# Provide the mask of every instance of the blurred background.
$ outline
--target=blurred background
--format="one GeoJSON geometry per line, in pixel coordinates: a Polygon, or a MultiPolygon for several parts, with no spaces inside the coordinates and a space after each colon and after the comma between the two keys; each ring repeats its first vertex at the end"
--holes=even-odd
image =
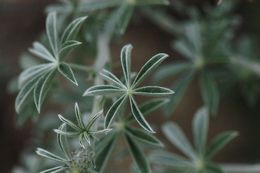
{"type": "MultiPolygon", "coordinates": [[[[209,24],[212,28],[204,32],[212,33],[222,24],[226,26],[218,38],[227,33],[233,36],[228,42],[223,41],[223,47],[231,47],[232,51],[251,56],[244,60],[242,64],[250,63],[246,67],[248,72],[241,74],[239,72],[243,71],[240,66],[232,67],[232,71],[236,73],[235,77],[222,74],[222,69],[219,70],[220,75],[218,77],[222,79],[219,85],[227,87],[220,89],[220,103],[216,115],[212,119],[209,132],[211,136],[225,130],[237,130],[240,134],[238,138],[224,149],[217,157],[215,161],[229,163],[256,163],[260,161],[260,93],[259,66],[251,66],[257,62],[260,62],[260,12],[260,1],[256,0],[247,1],[237,0],[232,7],[232,10],[225,12],[225,15],[219,14],[218,18],[220,22],[209,24]],[[248,39],[252,42],[251,46],[246,46],[247,44],[242,43],[242,49],[238,45],[244,38],[248,39]],[[229,24],[234,22],[234,27],[233,29],[229,24]],[[250,73],[256,73],[252,75],[247,75],[250,73]],[[239,79],[234,81],[234,78],[239,79]]],[[[22,125],[18,125],[16,121],[17,117],[14,107],[14,101],[17,94],[17,90],[15,86],[16,79],[21,71],[21,58],[34,41],[40,38],[45,29],[46,6],[59,2],[51,0],[0,0],[0,7],[0,117],[0,173],[9,173],[16,166],[22,164],[23,152],[31,146],[30,150],[34,151],[35,133],[36,122],[30,120],[22,125]]],[[[218,2],[214,1],[200,0],[185,0],[181,1],[171,1],[171,7],[157,7],[154,12],[150,9],[137,9],[131,20],[124,36],[112,43],[112,56],[117,62],[121,48],[125,43],[130,43],[134,45],[134,69],[138,69],[150,57],[159,52],[169,53],[170,57],[164,65],[166,65],[181,61],[186,61],[185,56],[173,42],[180,40],[185,37],[185,33],[179,34],[182,30],[182,27],[194,23],[193,20],[200,20],[201,18],[205,21],[215,19],[210,14],[218,15],[219,12],[214,12],[214,9],[219,7],[218,2]]],[[[194,113],[203,103],[200,87],[198,83],[199,78],[196,74],[194,78],[189,84],[185,92],[181,98],[174,111],[170,111],[171,116],[166,119],[177,122],[182,127],[189,137],[191,137],[191,120],[194,113]]],[[[150,78],[154,82],[161,82],[166,86],[172,86],[176,84],[177,78],[174,74],[173,77],[163,81],[150,78]]],[[[151,121],[161,125],[165,120],[162,112],[158,111],[152,117],[151,121]]],[[[207,68],[216,70],[215,66],[211,66],[207,68]]],[[[57,116],[53,112],[52,116],[57,116]]],[[[170,149],[175,151],[175,147],[170,149]]],[[[207,37],[205,34],[201,37],[207,37]]]]}

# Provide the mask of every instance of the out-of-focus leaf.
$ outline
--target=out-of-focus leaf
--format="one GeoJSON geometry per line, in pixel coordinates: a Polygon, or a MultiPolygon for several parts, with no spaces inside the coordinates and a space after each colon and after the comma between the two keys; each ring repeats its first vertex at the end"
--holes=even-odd
{"type": "Polygon", "coordinates": [[[165,110],[166,115],[168,115],[168,116],[175,111],[176,107],[181,100],[185,92],[189,85],[189,84],[192,80],[194,76],[195,71],[191,71],[187,74],[184,75],[186,76],[181,76],[178,80],[173,88],[173,89],[175,92],[175,94],[170,97],[170,102],[166,105],[164,110],[165,110]]]}
{"type": "Polygon", "coordinates": [[[132,139],[132,137],[128,135],[126,135],[126,140],[131,154],[135,161],[136,165],[137,165],[140,172],[143,173],[151,173],[151,169],[149,165],[143,152],[136,143],[134,139],[132,139]]]}
{"type": "Polygon", "coordinates": [[[190,63],[183,62],[185,63],[183,63],[179,62],[181,63],[176,62],[178,63],[173,63],[162,66],[155,74],[154,77],[155,82],[161,82],[169,78],[171,78],[178,74],[186,71],[192,69],[192,64],[190,63]]]}
{"type": "Polygon", "coordinates": [[[98,141],[98,142],[96,146],[96,169],[99,173],[103,173],[106,165],[107,165],[108,160],[111,155],[113,150],[115,146],[116,140],[116,133],[109,133],[111,134],[107,135],[98,141]]]}
{"type": "Polygon", "coordinates": [[[193,149],[190,143],[183,132],[177,124],[168,122],[170,123],[166,123],[163,127],[163,131],[164,133],[167,137],[172,143],[174,145],[179,149],[187,156],[192,159],[194,159],[196,158],[196,154],[193,149]]]}
{"type": "Polygon", "coordinates": [[[161,147],[165,146],[160,142],[162,141],[158,140],[155,136],[151,135],[151,134],[139,129],[130,127],[127,127],[127,133],[128,131],[129,135],[132,135],[134,139],[141,141],[141,142],[155,146],[161,147]]]}
{"type": "Polygon", "coordinates": [[[219,103],[219,93],[216,82],[215,81],[212,75],[211,77],[209,74],[203,73],[200,77],[200,81],[201,91],[205,105],[207,105],[208,108],[210,113],[214,115],[217,111],[219,103]]]}
{"type": "Polygon", "coordinates": [[[207,108],[203,107],[204,108],[199,109],[196,113],[192,123],[193,123],[193,135],[195,146],[197,150],[199,155],[203,156],[205,151],[207,135],[208,131],[209,117],[207,108]]]}
{"type": "Polygon", "coordinates": [[[207,149],[206,156],[207,158],[211,158],[227,144],[236,137],[238,136],[238,133],[234,131],[230,131],[228,132],[224,132],[215,137],[212,141],[207,149]]]}

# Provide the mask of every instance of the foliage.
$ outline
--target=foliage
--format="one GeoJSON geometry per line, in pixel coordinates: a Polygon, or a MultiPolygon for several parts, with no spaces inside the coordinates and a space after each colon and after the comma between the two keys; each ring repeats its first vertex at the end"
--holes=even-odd
{"type": "Polygon", "coordinates": [[[181,156],[173,153],[162,151],[164,152],[158,151],[154,152],[150,155],[150,159],[154,162],[161,165],[167,166],[162,168],[166,173],[168,169],[178,170],[180,172],[191,172],[198,173],[202,172],[215,173],[224,173],[221,167],[211,161],[212,157],[219,151],[228,143],[236,137],[238,133],[234,131],[230,131],[221,133],[214,138],[208,146],[206,146],[208,130],[209,118],[208,110],[205,108],[200,108],[195,115],[192,124],[192,128],[194,144],[195,148],[193,148],[191,142],[190,144],[188,140],[179,126],[175,123],[170,122],[166,123],[163,127],[163,132],[173,145],[177,147],[186,157],[181,156]]]}
{"type": "MultiPolygon", "coordinates": [[[[218,173],[223,172],[221,166],[212,161],[212,157],[228,143],[237,136],[237,132],[232,131],[219,134],[207,146],[207,136],[210,115],[216,115],[225,82],[221,77],[225,75],[236,79],[228,83],[234,88],[237,82],[245,81],[249,82],[259,74],[259,64],[252,54],[251,46],[245,46],[253,40],[243,40],[236,45],[232,45],[239,18],[233,15],[234,2],[224,1],[217,7],[206,5],[201,9],[191,6],[187,6],[177,0],[169,7],[162,6],[157,8],[150,5],[171,5],[168,0],[90,0],[86,1],[66,0],[61,3],[47,7],[48,16],[46,22],[46,34],[41,38],[41,42],[35,42],[30,50],[31,54],[39,58],[39,62],[26,56],[22,64],[27,67],[19,76],[19,91],[15,104],[16,110],[20,119],[26,120],[37,112],[43,114],[42,107],[45,99],[52,98],[47,101],[61,109],[63,115],[76,115],[65,117],[58,113],[58,118],[45,116],[39,117],[36,133],[38,137],[34,145],[49,145],[48,150],[38,148],[36,153],[46,159],[35,170],[26,165],[25,171],[48,173],[64,172],[79,173],[103,173],[110,166],[109,161],[114,160],[113,154],[121,158],[128,156],[133,160],[133,172],[143,173],[175,171],[201,173],[201,172],[218,173]],[[120,63],[122,70],[122,77],[116,75],[112,72],[117,62],[112,61],[110,53],[111,42],[116,38],[123,36],[135,11],[138,11],[158,26],[176,38],[170,46],[185,58],[185,60],[166,64],[159,68],[168,55],[164,53],[156,54],[145,63],[136,74],[132,68],[132,44],[127,44],[121,49],[120,63]],[[154,111],[164,106],[164,112],[169,114],[173,112],[190,84],[197,77],[204,105],[195,115],[193,121],[193,132],[194,148],[176,123],[166,122],[162,129],[165,135],[185,156],[163,151],[154,151],[154,147],[163,149],[164,145],[155,135],[154,129],[158,128],[158,123],[148,123],[147,116],[154,111]],[[156,83],[179,76],[172,89],[151,85],[140,86],[151,75],[156,83]],[[61,81],[57,82],[57,73],[79,87],[68,87],[61,81]],[[52,128],[57,136],[57,144],[53,142],[53,136],[47,133],[48,141],[46,142],[46,133],[52,128]],[[182,20],[178,20],[169,15],[172,10],[181,16],[182,20]],[[160,97],[141,102],[140,96],[160,97]],[[67,105],[76,102],[73,112],[67,105]],[[155,163],[157,170],[150,165],[150,161],[155,163]],[[234,70],[237,66],[242,67],[241,71],[234,70]],[[148,161],[147,152],[152,152],[148,161]],[[78,103],[80,103],[82,111],[80,111],[78,103]],[[86,61],[86,56],[92,57],[86,61]],[[76,51],[70,52],[77,47],[76,51]],[[156,71],[155,76],[151,74],[156,71]]],[[[252,90],[253,97],[257,90],[252,90]]],[[[57,113],[48,112],[51,116],[57,113]]]]}

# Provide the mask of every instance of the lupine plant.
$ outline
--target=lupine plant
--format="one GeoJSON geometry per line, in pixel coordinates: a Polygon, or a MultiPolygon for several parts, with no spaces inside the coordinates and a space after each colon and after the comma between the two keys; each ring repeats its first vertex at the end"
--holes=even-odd
{"type": "Polygon", "coordinates": [[[218,84],[219,72],[223,71],[229,74],[235,63],[248,69],[252,67],[244,62],[242,57],[239,62],[234,57],[237,52],[237,46],[231,47],[232,35],[236,26],[236,17],[230,16],[233,3],[219,1],[219,6],[210,12],[208,5],[203,8],[210,17],[204,18],[196,8],[187,7],[178,1],[169,10],[167,6],[152,8],[151,5],[171,5],[168,0],[91,0],[87,1],[67,0],[57,5],[52,5],[47,8],[46,33],[42,35],[41,41],[35,42],[29,52],[40,60],[21,73],[18,80],[19,92],[16,99],[15,108],[18,114],[18,118],[25,120],[35,117],[37,123],[43,124],[36,127],[35,133],[40,134],[33,146],[40,157],[33,157],[38,166],[35,170],[32,165],[25,164],[27,168],[17,169],[13,173],[26,172],[56,173],[60,172],[73,173],[101,173],[114,170],[109,163],[119,157],[123,160],[131,157],[133,169],[124,172],[148,173],[155,172],[164,173],[168,172],[217,173],[224,172],[222,166],[212,160],[213,156],[239,134],[233,130],[219,134],[207,145],[208,124],[212,114],[217,114],[221,90],[218,84]],[[110,43],[123,36],[135,10],[140,12],[158,26],[176,37],[170,47],[188,59],[187,61],[170,63],[158,68],[167,59],[168,55],[164,53],[159,53],[150,58],[138,71],[132,68],[132,53],[133,45],[125,44],[121,50],[120,59],[115,58],[116,62],[112,61],[110,53],[110,43]],[[163,125],[162,130],[168,140],[182,152],[184,156],[179,155],[166,151],[165,146],[161,139],[159,124],[147,120],[149,115],[163,107],[165,113],[172,113],[187,87],[196,74],[198,76],[204,105],[194,116],[192,128],[194,145],[190,142],[176,123],[167,122],[163,125]],[[188,22],[177,22],[166,13],[173,8],[180,14],[188,12],[188,22]],[[158,83],[165,79],[183,73],[173,88],[159,87],[158,83]],[[51,120],[42,108],[44,100],[47,108],[55,107],[51,114],[51,120]],[[119,74],[113,72],[119,63],[123,71],[119,74]],[[152,77],[156,83],[147,85],[148,77],[152,77]],[[65,77],[70,83],[62,80],[59,76],[65,77]],[[53,133],[42,134],[52,129],[53,133]],[[70,106],[75,103],[73,111],[70,106]],[[44,116],[33,116],[40,113],[44,116]],[[217,66],[217,70],[211,69],[217,66]],[[216,27],[215,23],[221,24],[216,27]],[[88,56],[93,57],[86,60],[88,56]]]}
{"type": "Polygon", "coordinates": [[[199,173],[203,172],[212,173],[224,173],[223,169],[218,165],[212,162],[211,158],[212,159],[221,149],[238,135],[238,133],[234,131],[223,132],[218,135],[212,140],[207,147],[207,137],[209,126],[209,115],[208,111],[205,107],[198,110],[194,117],[192,124],[192,128],[194,145],[190,143],[182,130],[176,123],[170,122],[166,123],[162,128],[164,133],[170,142],[180,150],[186,157],[172,153],[163,151],[158,151],[154,152],[150,155],[150,159],[154,162],[161,165],[165,165],[167,167],[162,167],[160,171],[165,172],[169,172],[170,170],[174,170],[180,172],[190,172],[199,173]]]}

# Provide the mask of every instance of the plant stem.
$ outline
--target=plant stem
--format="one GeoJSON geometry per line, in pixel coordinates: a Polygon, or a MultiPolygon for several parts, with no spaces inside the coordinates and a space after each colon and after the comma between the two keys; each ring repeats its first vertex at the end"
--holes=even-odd
{"type": "Polygon", "coordinates": [[[93,72],[94,70],[94,68],[82,65],[70,63],[67,64],[72,68],[76,70],[88,72],[93,72]]]}
{"type": "Polygon", "coordinates": [[[229,173],[259,173],[260,171],[260,165],[258,164],[253,165],[245,164],[221,164],[222,169],[223,167],[224,172],[229,173]]]}

